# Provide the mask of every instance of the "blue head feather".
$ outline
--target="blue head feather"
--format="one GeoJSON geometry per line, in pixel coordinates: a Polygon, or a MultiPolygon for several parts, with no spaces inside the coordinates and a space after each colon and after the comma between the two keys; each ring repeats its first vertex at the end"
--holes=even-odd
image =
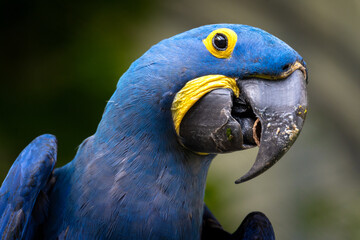
{"type": "MultiPolygon", "coordinates": [[[[218,24],[205,26],[194,29],[164,40],[154,46],[132,64],[128,70],[120,79],[117,85],[117,89],[108,104],[96,135],[100,137],[107,137],[109,132],[102,134],[103,129],[109,128],[109,120],[117,120],[112,125],[136,125],[131,128],[126,127],[127,130],[131,131],[129,135],[133,136],[133,131],[143,131],[147,126],[152,131],[165,133],[167,138],[174,133],[170,115],[170,109],[172,101],[175,95],[188,81],[198,77],[213,74],[219,74],[242,79],[250,76],[257,75],[277,76],[284,72],[283,68],[292,64],[297,61],[303,62],[301,56],[285,43],[272,35],[260,29],[244,25],[228,24],[218,24]],[[238,36],[238,40],[231,58],[227,59],[220,59],[213,56],[206,48],[202,41],[215,29],[228,28],[236,32],[238,36]],[[120,112],[115,109],[121,109],[121,115],[114,117],[115,113],[120,112]],[[158,131],[159,122],[161,123],[161,132],[158,131]],[[128,114],[136,115],[129,118],[128,114]],[[170,132],[165,131],[164,127],[170,132]]],[[[111,131],[114,135],[117,131],[111,131]]]]}
{"type": "Polygon", "coordinates": [[[51,196],[53,206],[49,216],[49,227],[46,234],[53,236],[66,233],[68,236],[83,237],[146,239],[151,235],[168,239],[199,239],[200,233],[205,183],[208,168],[214,155],[201,156],[183,148],[178,142],[174,128],[170,109],[174,96],[188,81],[201,76],[216,74],[242,78],[253,75],[261,75],[276,76],[283,72],[283,67],[303,59],[293,49],[279,39],[260,29],[242,25],[220,24],[200,27],[162,41],[153,47],[131,65],[127,72],[120,78],[115,92],[109,101],[95,135],[83,142],[74,160],[66,166],[56,171],[57,181],[51,196]],[[219,28],[228,28],[237,33],[238,39],[232,56],[227,59],[216,58],[208,51],[202,41],[214,30],[219,28]],[[87,232],[77,232],[85,228],[87,232]]]}

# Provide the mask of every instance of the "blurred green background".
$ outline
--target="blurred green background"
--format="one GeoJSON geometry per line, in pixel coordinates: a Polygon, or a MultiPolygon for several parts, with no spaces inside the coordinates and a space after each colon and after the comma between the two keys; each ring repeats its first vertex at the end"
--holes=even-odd
{"type": "Polygon", "coordinates": [[[257,149],[219,156],[214,161],[210,170],[206,192],[206,202],[227,230],[234,231],[248,212],[256,210],[262,211],[271,219],[278,239],[360,239],[360,129],[359,125],[360,117],[360,1],[310,0],[297,1],[269,0],[148,1],[142,0],[120,1],[33,1],[1,0],[0,5],[1,32],[0,43],[0,182],[4,179],[9,168],[20,152],[33,138],[44,133],[51,133],[57,136],[59,145],[58,166],[62,166],[72,159],[80,142],[94,133],[106,103],[114,90],[118,79],[134,60],[140,56],[152,45],[163,39],[198,26],[214,23],[239,23],[259,27],[279,37],[298,51],[306,59],[309,69],[309,91],[310,107],[306,123],[301,135],[293,147],[274,168],[252,181],[236,186],[233,181],[249,169],[256,156],[257,149]]]}

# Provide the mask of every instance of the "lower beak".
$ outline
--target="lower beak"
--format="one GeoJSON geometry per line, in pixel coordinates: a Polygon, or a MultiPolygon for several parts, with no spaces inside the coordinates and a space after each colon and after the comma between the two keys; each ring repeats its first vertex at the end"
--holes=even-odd
{"type": "MultiPolygon", "coordinates": [[[[291,75],[284,79],[280,80],[269,80],[255,79],[238,80],[238,84],[242,95],[260,121],[261,125],[260,127],[258,121],[253,125],[260,133],[260,141],[256,141],[260,147],[255,162],[249,171],[235,182],[239,183],[247,181],[259,175],[264,172],[277,162],[290,148],[298,136],[303,126],[307,110],[307,97],[305,77],[301,70],[296,70],[291,75]]],[[[254,136],[256,140],[256,134],[254,136]]]]}

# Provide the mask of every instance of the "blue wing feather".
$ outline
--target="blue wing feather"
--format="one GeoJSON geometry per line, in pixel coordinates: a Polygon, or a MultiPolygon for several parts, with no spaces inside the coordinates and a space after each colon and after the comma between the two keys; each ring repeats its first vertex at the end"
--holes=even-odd
{"type": "Polygon", "coordinates": [[[275,234],[271,223],[264,213],[255,211],[248,214],[242,222],[238,229],[232,234],[232,239],[250,240],[255,239],[275,240],[275,234]]]}
{"type": "Polygon", "coordinates": [[[26,233],[29,220],[35,203],[41,190],[45,187],[52,173],[56,161],[57,151],[57,147],[56,138],[52,135],[46,134],[38,137],[31,142],[20,154],[12,166],[0,189],[0,227],[1,239],[20,239],[24,237],[26,233]]]}

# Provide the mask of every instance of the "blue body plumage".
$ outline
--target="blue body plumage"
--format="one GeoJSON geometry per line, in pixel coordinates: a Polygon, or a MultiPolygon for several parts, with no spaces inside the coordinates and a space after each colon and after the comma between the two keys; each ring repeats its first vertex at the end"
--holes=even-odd
{"type": "Polygon", "coordinates": [[[297,61],[303,62],[301,57],[287,45],[275,37],[259,29],[242,25],[220,24],[197,28],[162,41],[153,47],[130,66],[127,72],[120,78],[115,92],[107,104],[104,114],[95,134],[82,143],[73,161],[52,173],[56,156],[55,139],[50,135],[45,135],[38,138],[26,148],[13,165],[0,190],[0,231],[18,236],[13,238],[2,234],[3,239],[184,239],[200,239],[204,204],[204,192],[208,168],[215,154],[199,155],[181,145],[175,132],[170,109],[175,95],[187,82],[195,78],[212,74],[220,74],[241,79],[256,75],[278,76],[284,71],[284,67],[297,61]],[[229,28],[238,34],[238,40],[231,58],[219,59],[209,53],[202,42],[212,31],[219,28],[229,28]],[[18,229],[16,233],[8,230],[14,225],[18,229]]]}

